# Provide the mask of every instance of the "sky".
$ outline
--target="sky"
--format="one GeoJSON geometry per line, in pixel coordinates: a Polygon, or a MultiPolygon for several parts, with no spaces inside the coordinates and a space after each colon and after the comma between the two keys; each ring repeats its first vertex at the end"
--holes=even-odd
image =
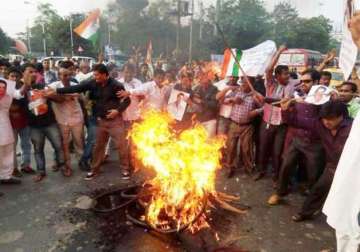
{"type": "MultiPolygon", "coordinates": [[[[9,36],[16,37],[16,34],[20,32],[25,32],[28,21],[31,25],[37,15],[36,5],[39,3],[47,2],[53,5],[60,15],[68,15],[73,12],[85,12],[97,8],[104,9],[108,3],[115,0],[11,0],[1,5],[0,26],[9,36]],[[29,2],[31,4],[25,4],[25,2],[29,2]]],[[[342,6],[343,0],[286,0],[291,2],[297,6],[301,15],[305,16],[322,14],[337,23],[340,23],[342,18],[342,6]],[[322,3],[319,8],[315,8],[312,5],[317,1],[322,3]]],[[[283,0],[264,0],[267,8],[271,9],[274,4],[279,1],[285,1],[283,0]]],[[[202,0],[205,5],[215,4],[216,0],[202,0]]],[[[195,3],[199,2],[201,0],[195,0],[195,3]]]]}

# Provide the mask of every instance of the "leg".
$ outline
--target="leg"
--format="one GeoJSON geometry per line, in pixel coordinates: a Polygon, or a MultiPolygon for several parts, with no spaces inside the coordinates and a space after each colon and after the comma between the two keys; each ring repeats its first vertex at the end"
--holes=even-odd
{"type": "Polygon", "coordinates": [[[65,164],[64,153],[62,147],[62,141],[60,133],[60,131],[57,124],[52,124],[44,129],[44,131],[45,135],[50,142],[54,150],[58,167],[60,167],[64,165],[65,164]]]}
{"type": "Polygon", "coordinates": [[[286,126],[282,125],[278,126],[275,132],[275,133],[273,145],[273,153],[272,158],[273,174],[274,172],[273,180],[276,181],[278,180],[281,164],[282,158],[282,154],[285,138],[286,130],[286,126]]]}
{"type": "Polygon", "coordinates": [[[21,145],[22,155],[22,162],[21,167],[23,168],[30,167],[31,165],[31,150],[30,131],[30,127],[25,127],[19,131],[21,145]]]}
{"type": "Polygon", "coordinates": [[[92,173],[98,174],[100,171],[100,167],[103,160],[103,155],[109,138],[109,134],[104,122],[100,122],[96,129],[96,141],[93,150],[92,160],[91,165],[92,173]]]}
{"type": "Polygon", "coordinates": [[[271,147],[273,143],[274,137],[274,129],[271,125],[270,128],[267,128],[267,123],[263,121],[261,123],[260,130],[259,151],[258,165],[257,169],[259,173],[255,178],[255,180],[261,179],[264,175],[265,175],[268,163],[271,147]]]}
{"type": "Polygon", "coordinates": [[[88,120],[87,129],[87,133],[86,142],[83,155],[82,156],[81,161],[85,162],[89,162],[91,160],[94,144],[95,146],[96,138],[96,120],[94,117],[90,117],[88,120]]]}
{"type": "Polygon", "coordinates": [[[240,157],[244,166],[245,171],[249,174],[253,173],[254,165],[254,154],[255,156],[254,149],[254,137],[253,139],[254,130],[252,125],[248,125],[250,126],[242,126],[241,129],[239,137],[240,139],[240,157]]]}
{"type": "Polygon", "coordinates": [[[323,170],[325,165],[324,158],[324,153],[322,145],[320,143],[318,144],[310,143],[306,143],[303,149],[303,153],[305,158],[305,165],[307,172],[308,184],[310,188],[315,184],[318,178],[318,176],[319,172],[323,170]]]}
{"type": "Polygon", "coordinates": [[[228,132],[228,136],[227,140],[225,154],[226,152],[226,165],[229,169],[230,167],[230,175],[232,172],[236,165],[236,160],[237,144],[239,140],[239,127],[236,123],[232,122],[231,121],[230,127],[228,132]]]}
{"type": "Polygon", "coordinates": [[[301,210],[300,215],[304,217],[311,217],[315,212],[321,208],[325,201],[331,186],[333,180],[334,174],[329,168],[325,168],[324,172],[320,178],[312,188],[310,193],[308,197],[306,199],[303,205],[301,210]]]}
{"type": "Polygon", "coordinates": [[[14,139],[15,143],[14,141],[14,156],[13,154],[14,162],[13,160],[14,166],[14,171],[18,171],[18,164],[16,152],[17,150],[17,146],[19,134],[20,130],[16,129],[13,129],[14,139]]]}
{"type": "Polygon", "coordinates": [[[222,117],[220,116],[218,120],[217,129],[217,134],[220,135],[227,135],[229,130],[229,128],[232,122],[227,118],[222,117]]]}
{"type": "Polygon", "coordinates": [[[71,163],[70,148],[70,140],[71,142],[70,133],[70,127],[65,125],[60,125],[59,123],[59,127],[62,139],[62,145],[64,156],[65,163],[67,167],[71,167],[71,163]]]}
{"type": "Polygon", "coordinates": [[[13,177],[12,176],[14,169],[14,143],[10,143],[12,144],[2,145],[0,147],[0,158],[1,156],[0,163],[0,180],[9,180],[13,177]]]}
{"type": "Polygon", "coordinates": [[[129,154],[127,144],[125,131],[124,124],[122,120],[116,120],[116,121],[111,123],[113,124],[109,128],[109,133],[114,142],[118,152],[120,164],[123,170],[128,172],[129,170],[129,154]]]}
{"type": "Polygon", "coordinates": [[[74,126],[71,127],[71,135],[74,143],[75,149],[75,151],[78,157],[79,157],[83,154],[84,148],[84,125],[82,124],[74,126]]]}
{"type": "Polygon", "coordinates": [[[34,148],[34,154],[38,173],[41,175],[46,176],[46,172],[45,165],[46,167],[44,150],[45,140],[45,135],[43,131],[43,128],[33,128],[35,127],[31,128],[31,140],[33,144],[34,148]]]}
{"type": "Polygon", "coordinates": [[[296,168],[296,164],[298,163],[299,157],[300,152],[297,146],[297,140],[295,137],[288,147],[287,152],[285,153],[283,162],[280,171],[279,176],[277,193],[279,196],[283,196],[287,194],[289,182],[291,176],[294,172],[296,168]]]}

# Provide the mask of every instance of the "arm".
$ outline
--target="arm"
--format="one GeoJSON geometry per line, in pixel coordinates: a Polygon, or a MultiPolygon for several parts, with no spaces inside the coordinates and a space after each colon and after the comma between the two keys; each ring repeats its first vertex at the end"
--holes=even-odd
{"type": "MultiPolygon", "coordinates": [[[[132,100],[128,97],[123,97],[125,98],[120,98],[119,105],[117,109],[119,113],[121,113],[126,110],[129,105],[130,105],[131,101],[132,100]]],[[[116,93],[120,91],[124,91],[126,89],[121,85],[118,89],[116,93]]]]}
{"type": "Polygon", "coordinates": [[[318,72],[324,71],[322,70],[335,58],[336,54],[336,50],[334,49],[330,51],[321,63],[316,69],[318,72]]]}
{"type": "Polygon", "coordinates": [[[233,90],[237,87],[234,86],[228,86],[221,91],[216,94],[216,97],[215,97],[217,101],[222,102],[224,100],[226,95],[228,91],[233,90]]]}
{"type": "Polygon", "coordinates": [[[78,85],[71,86],[62,88],[57,88],[56,91],[57,94],[63,94],[80,93],[85,92],[91,90],[92,86],[92,82],[88,81],[84,81],[78,85]]]}
{"type": "Polygon", "coordinates": [[[274,69],[279,59],[281,54],[287,49],[285,45],[281,45],[273,57],[270,64],[266,69],[265,74],[265,78],[266,80],[270,80],[272,77],[274,69]]]}

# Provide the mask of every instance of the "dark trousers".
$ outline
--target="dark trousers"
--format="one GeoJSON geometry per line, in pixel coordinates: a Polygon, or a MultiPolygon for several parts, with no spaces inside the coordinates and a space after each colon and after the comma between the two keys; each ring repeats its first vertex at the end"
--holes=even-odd
{"type": "Polygon", "coordinates": [[[300,161],[302,157],[304,166],[301,166],[301,168],[305,167],[309,186],[313,186],[317,180],[319,171],[323,169],[324,163],[324,155],[323,148],[321,143],[315,143],[301,139],[298,137],[294,137],[287,149],[285,153],[280,172],[278,182],[279,186],[276,194],[285,195],[287,192],[290,179],[294,173],[300,161]]]}
{"type": "Polygon", "coordinates": [[[286,130],[286,126],[282,125],[276,126],[270,124],[268,128],[266,122],[262,121],[260,128],[260,140],[258,164],[258,172],[266,172],[266,170],[270,156],[272,157],[273,180],[277,181],[279,174],[281,163],[281,157],[285,138],[286,130]]]}
{"type": "Polygon", "coordinates": [[[319,179],[312,188],[310,193],[308,197],[306,199],[302,207],[300,214],[306,216],[310,216],[314,214],[317,210],[321,209],[321,208],[325,202],[325,201],[330,190],[331,186],[333,180],[336,167],[333,166],[335,165],[329,165],[327,164],[325,169],[323,173],[319,179]]]}

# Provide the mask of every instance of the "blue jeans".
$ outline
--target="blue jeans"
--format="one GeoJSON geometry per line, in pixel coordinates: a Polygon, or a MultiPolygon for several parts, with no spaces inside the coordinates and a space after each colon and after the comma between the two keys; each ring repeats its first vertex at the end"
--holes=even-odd
{"type": "Polygon", "coordinates": [[[96,140],[96,128],[97,122],[95,117],[93,116],[89,116],[91,117],[88,117],[86,125],[87,129],[87,134],[86,141],[85,145],[84,152],[81,158],[81,161],[89,162],[92,158],[92,153],[96,140]]]}
{"type": "Polygon", "coordinates": [[[21,165],[22,168],[29,166],[30,166],[31,162],[31,150],[30,131],[30,127],[26,127],[22,129],[14,129],[15,144],[14,163],[15,168],[18,168],[17,160],[16,155],[16,148],[18,140],[19,136],[20,137],[21,155],[22,160],[21,165]]]}
{"type": "Polygon", "coordinates": [[[58,127],[55,123],[45,127],[38,127],[40,128],[32,127],[31,130],[31,140],[34,146],[35,162],[36,160],[37,169],[40,174],[45,175],[46,173],[46,165],[44,149],[46,137],[50,142],[54,150],[56,158],[55,157],[58,168],[59,167],[65,164],[64,155],[62,147],[61,137],[60,132],[58,127]]]}

